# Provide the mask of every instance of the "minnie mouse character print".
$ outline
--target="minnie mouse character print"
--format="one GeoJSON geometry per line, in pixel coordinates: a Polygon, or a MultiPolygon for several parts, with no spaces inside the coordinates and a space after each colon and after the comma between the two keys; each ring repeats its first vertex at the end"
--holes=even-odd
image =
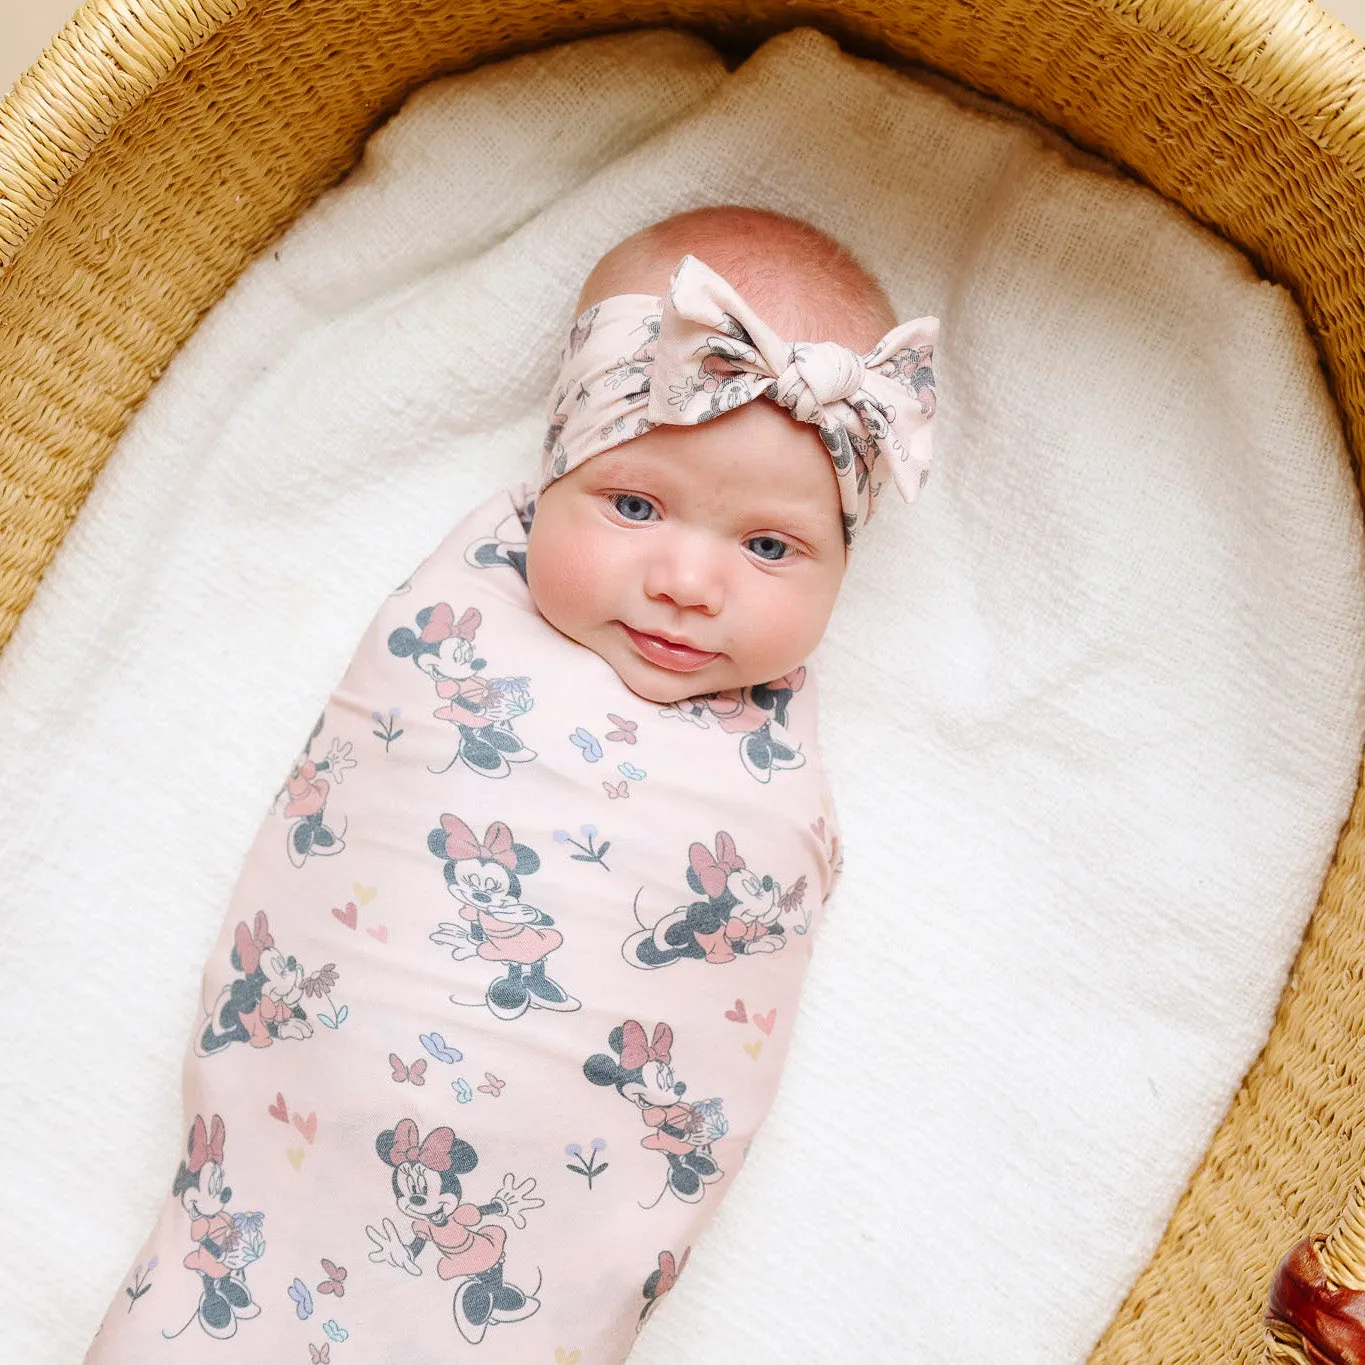
{"type": "Polygon", "coordinates": [[[513,493],[513,510],[495,526],[492,535],[475,540],[465,549],[465,562],[476,568],[510,567],[526,582],[526,545],[535,510],[536,496],[529,490],[519,490],[513,493]]]}
{"type": "Polygon", "coordinates": [[[642,1024],[629,1019],[609,1033],[608,1044],[614,1055],[596,1053],[584,1062],[584,1076],[595,1085],[610,1086],[639,1110],[648,1131],[640,1146],[663,1153],[669,1163],[665,1185],[650,1207],[669,1190],[686,1203],[700,1202],[706,1186],[720,1180],[724,1174],[711,1153],[711,1144],[725,1136],[729,1129],[721,1098],[684,1102],[685,1083],[676,1080],[671,1065],[672,1029],[660,1022],[648,1042],[642,1024]]]}
{"type": "Polygon", "coordinates": [[[279,1040],[304,1040],[313,1036],[313,1027],[303,1006],[305,996],[328,1000],[334,1019],[337,1011],[329,996],[339,976],[332,962],[306,976],[303,966],[276,946],[265,913],[257,913],[251,928],[243,921],[236,926],[229,962],[238,975],[221,989],[194,1047],[199,1056],[208,1056],[228,1048],[233,1042],[244,1042],[257,1049],[267,1048],[279,1040]]]}
{"type": "MultiPolygon", "coordinates": [[[[495,1017],[506,1020],[518,1018],[532,1007],[567,1013],[580,1009],[580,1003],[546,974],[546,958],[564,942],[550,915],[522,901],[521,877],[538,871],[541,859],[529,846],[515,842],[509,827],[499,820],[490,824],[481,840],[460,817],[443,813],[440,828],[430,831],[427,847],[444,862],[445,889],[460,903],[460,921],[445,921],[430,935],[431,941],[450,948],[453,960],[481,959],[506,966],[506,975],[489,983],[485,995],[486,1006],[495,1017]]],[[[453,1003],[470,1003],[451,996],[453,1003]]]]}
{"type": "MultiPolygon", "coordinates": [[[[636,343],[630,354],[620,355],[602,376],[602,387],[629,405],[649,393],[652,363],[662,320],[661,311],[642,314],[630,331],[628,344],[636,343]]],[[[547,483],[562,476],[567,471],[569,454],[562,440],[564,429],[571,421],[571,413],[589,403],[591,394],[580,378],[557,390],[542,453],[547,483]]],[[[636,413],[617,412],[598,430],[597,439],[608,443],[612,438],[629,439],[645,435],[656,423],[636,413]]],[[[575,320],[561,358],[561,364],[580,352],[591,336],[601,305],[594,305],[575,320]]]]}
{"type": "Polygon", "coordinates": [[[190,1236],[195,1248],[184,1258],[183,1265],[200,1276],[202,1286],[196,1311],[187,1322],[173,1333],[162,1332],[168,1340],[177,1337],[195,1321],[211,1338],[226,1339],[236,1334],[238,1321],[253,1319],[261,1313],[246,1284],[245,1269],[264,1254],[263,1213],[227,1213],[232,1191],[226,1184],[223,1166],[225,1125],[216,1113],[207,1127],[201,1114],[195,1116],[189,1133],[187,1158],[182,1161],[172,1188],[190,1219],[190,1236]]]}
{"type": "MultiPolygon", "coordinates": [[[[789,940],[781,916],[802,911],[807,881],[803,874],[785,893],[773,877],[749,870],[727,831],[716,834],[714,853],[699,841],[690,846],[686,885],[701,898],[662,916],[651,928],[644,926],[623,943],[623,956],[631,965],[648,968],[664,967],[686,957],[712,963],[732,963],[737,957],[780,951],[789,940]]],[[[798,934],[807,932],[808,918],[793,926],[798,934]]],[[[637,893],[635,918],[640,922],[637,893]]]]}
{"type": "Polygon", "coordinates": [[[475,1169],[478,1159],[474,1148],[446,1126],[435,1128],[422,1140],[415,1120],[404,1118],[375,1138],[378,1157],[391,1168],[391,1184],[398,1212],[411,1220],[412,1241],[405,1241],[391,1217],[382,1219],[382,1228],[365,1227],[374,1249],[368,1254],[371,1262],[391,1265],[416,1278],[423,1273],[417,1259],[429,1242],[437,1248],[436,1272],[441,1279],[457,1281],[452,1306],[455,1323],[465,1340],[478,1345],[490,1325],[511,1323],[530,1318],[539,1308],[540,1277],[530,1294],[503,1280],[506,1229],[486,1220],[494,1215],[505,1219],[518,1229],[526,1227],[525,1210],[543,1207],[543,1200],[533,1195],[536,1182],[531,1177],[519,1182],[508,1172],[488,1203],[477,1205],[462,1202],[461,1176],[475,1169]]]}
{"type": "Polygon", "coordinates": [[[684,1250],[681,1260],[676,1260],[672,1252],[667,1249],[658,1253],[657,1266],[646,1279],[642,1292],[645,1302],[636,1324],[636,1331],[639,1332],[660,1300],[674,1287],[685,1268],[691,1249],[690,1245],[684,1250]]]}
{"type": "Polygon", "coordinates": [[[441,602],[416,613],[416,632],[406,626],[394,630],[388,638],[388,649],[393,656],[409,658],[434,681],[438,698],[445,702],[432,715],[456,726],[461,739],[455,756],[442,772],[458,761],[479,775],[496,778],[508,776],[511,764],[533,761],[537,755],[517,737],[512,722],[533,708],[528,677],[487,677],[485,660],[475,655],[474,640],[483,616],[472,606],[457,619],[449,603],[441,602]]]}
{"type": "Polygon", "coordinates": [[[352,743],[334,740],[325,759],[315,760],[311,755],[312,745],[322,731],[325,721],[325,712],[319,718],[291,775],[277,794],[272,809],[279,806],[281,798],[286,798],[283,813],[291,823],[287,833],[287,853],[293,866],[302,867],[310,856],[334,856],[344,850],[344,827],[339,831],[328,825],[326,809],[333,785],[341,786],[346,771],[356,766],[356,760],[351,757],[352,743]]]}
{"type": "Polygon", "coordinates": [[[806,671],[803,665],[782,678],[732,691],[696,696],[660,708],[660,716],[680,719],[707,731],[714,720],[722,731],[740,735],[738,751],[742,766],[755,780],[767,784],[775,772],[802,768],[806,761],[799,744],[787,732],[789,708],[793,697],[804,686],[806,671]]]}

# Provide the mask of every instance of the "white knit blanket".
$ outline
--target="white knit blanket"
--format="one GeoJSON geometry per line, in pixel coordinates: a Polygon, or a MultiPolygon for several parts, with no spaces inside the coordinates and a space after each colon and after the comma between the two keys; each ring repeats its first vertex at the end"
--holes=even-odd
{"type": "Polygon", "coordinates": [[[942,317],[935,475],[913,510],[888,502],[859,552],[821,656],[826,757],[846,828],[846,873],[818,945],[782,1095],[744,1173],[635,1352],[645,1365],[877,1361],[1063,1363],[1083,1359],[1141,1269],[1265,1034],[1353,791],[1362,739],[1362,535],[1342,440],[1299,316],[1240,256],[1143,188],[1078,162],[1026,124],[841,52],[809,30],[775,39],[732,75],[699,40],[661,33],[610,38],[538,54],[427,86],[371,142],[360,167],[251,267],[185,346],[122,440],[0,665],[0,1031],[6,1053],[0,1134],[6,1359],[73,1361],[127,1269],[181,1151],[178,1072],[206,953],[251,834],[377,604],[474,501],[535,468],[544,396],[581,277],[608,244],[648,221],[704,202],[741,201],[804,215],[844,240],[885,280],[899,315],[942,317]]]}

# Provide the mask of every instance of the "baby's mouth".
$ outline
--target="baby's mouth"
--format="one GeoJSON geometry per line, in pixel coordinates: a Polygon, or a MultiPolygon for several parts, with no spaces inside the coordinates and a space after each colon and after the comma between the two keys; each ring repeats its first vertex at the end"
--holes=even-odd
{"type": "Polygon", "coordinates": [[[677,672],[689,672],[697,670],[719,657],[719,653],[702,651],[686,644],[635,630],[622,622],[618,622],[638,654],[648,661],[660,667],[677,672]]]}
{"type": "Polygon", "coordinates": [[[660,635],[647,635],[642,631],[634,631],[623,621],[617,621],[638,654],[649,662],[673,673],[692,673],[721,656],[704,650],[693,650],[691,644],[681,644],[673,640],[666,640],[660,635]]]}

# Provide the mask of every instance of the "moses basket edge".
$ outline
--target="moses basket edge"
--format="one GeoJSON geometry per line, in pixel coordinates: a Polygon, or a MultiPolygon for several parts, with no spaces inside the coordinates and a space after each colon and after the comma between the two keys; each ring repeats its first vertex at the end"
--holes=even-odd
{"type": "MultiPolygon", "coordinates": [[[[863,54],[929,66],[1039,117],[1126,168],[1244,249],[1268,276],[1290,287],[1308,318],[1355,454],[1365,450],[1365,47],[1308,0],[816,0],[636,0],[498,0],[96,0],[82,8],[0,106],[0,647],[6,642],[119,435],[177,348],[255,254],[355,161],[366,136],[412,88],[433,76],[571,38],[639,26],[685,25],[728,47],[746,49],[777,30],[812,23],[863,54]]],[[[1365,1312],[1365,1138],[1365,886],[1365,805],[1360,788],[1269,1038],[1175,1211],[1157,1251],[1093,1353],[1092,1361],[1365,1360],[1365,1341],[1308,1344],[1320,1310],[1365,1312]],[[1273,1276],[1272,1321],[1262,1322],[1273,1276]]]]}

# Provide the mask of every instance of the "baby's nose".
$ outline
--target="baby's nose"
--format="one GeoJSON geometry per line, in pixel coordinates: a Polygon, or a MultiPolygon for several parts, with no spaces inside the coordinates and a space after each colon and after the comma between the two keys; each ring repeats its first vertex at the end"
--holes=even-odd
{"type": "Polygon", "coordinates": [[[679,536],[669,545],[661,546],[648,565],[645,586],[646,593],[651,599],[668,601],[680,608],[699,610],[711,616],[720,611],[725,599],[724,573],[716,548],[702,536],[679,536]]]}

